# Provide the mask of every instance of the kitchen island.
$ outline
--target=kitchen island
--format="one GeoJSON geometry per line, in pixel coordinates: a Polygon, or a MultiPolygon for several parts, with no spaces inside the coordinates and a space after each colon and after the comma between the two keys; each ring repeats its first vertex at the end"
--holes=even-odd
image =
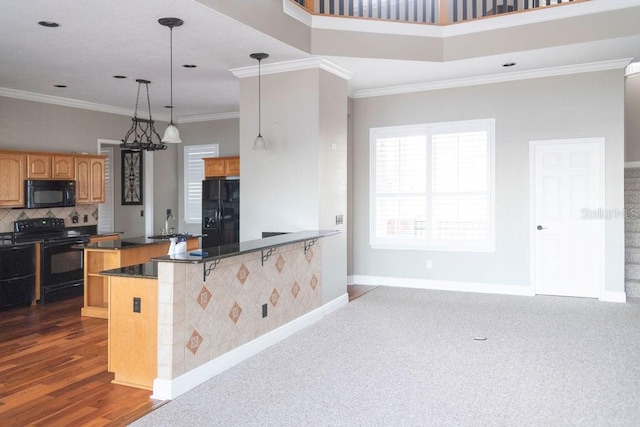
{"type": "Polygon", "coordinates": [[[319,230],[291,233],[245,242],[178,254],[153,257],[151,263],[103,271],[102,275],[109,278],[109,370],[115,373],[115,383],[153,390],[153,398],[172,399],[272,344],[322,317],[322,259],[320,239],[340,232],[319,230]]]}
{"type": "MultiPolygon", "coordinates": [[[[108,315],[108,278],[99,275],[101,271],[148,262],[152,257],[159,256],[167,253],[170,245],[170,240],[161,240],[142,237],[136,237],[120,240],[99,241],[83,245],[84,253],[84,305],[80,312],[82,316],[101,318],[107,319],[108,315]]],[[[188,251],[199,247],[198,235],[186,235],[188,251]]]]}

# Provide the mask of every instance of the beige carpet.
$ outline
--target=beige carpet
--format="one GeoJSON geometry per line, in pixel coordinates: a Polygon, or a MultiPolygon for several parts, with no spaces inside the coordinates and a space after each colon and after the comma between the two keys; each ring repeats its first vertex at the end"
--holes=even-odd
{"type": "Polygon", "coordinates": [[[314,325],[227,371],[139,420],[135,426],[291,426],[368,425],[380,426],[435,425],[579,426],[640,425],[640,302],[634,301],[626,304],[606,303],[588,299],[552,297],[522,297],[378,287],[314,325]],[[483,342],[473,337],[487,337],[483,342]]]}

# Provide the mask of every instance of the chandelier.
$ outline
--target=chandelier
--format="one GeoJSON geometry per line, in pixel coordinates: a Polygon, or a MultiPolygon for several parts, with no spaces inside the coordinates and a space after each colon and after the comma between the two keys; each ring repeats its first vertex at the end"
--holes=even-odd
{"type": "Polygon", "coordinates": [[[168,147],[162,141],[154,126],[154,121],[152,120],[148,85],[152,82],[142,79],[137,79],[138,85],[137,95],[134,116],[132,119],[133,124],[123,139],[119,147],[133,151],[155,151],[164,150],[168,147]],[[143,84],[145,85],[149,115],[149,119],[138,118],[138,109],[140,89],[143,84]],[[129,140],[133,137],[133,141],[129,140]]]}

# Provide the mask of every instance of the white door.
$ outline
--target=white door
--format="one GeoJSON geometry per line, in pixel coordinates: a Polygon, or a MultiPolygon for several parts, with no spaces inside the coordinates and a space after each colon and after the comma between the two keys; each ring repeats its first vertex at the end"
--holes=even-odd
{"type": "Polygon", "coordinates": [[[537,294],[585,297],[599,297],[602,286],[603,259],[602,220],[603,209],[604,139],[586,139],[563,141],[539,141],[531,143],[533,166],[531,172],[533,213],[532,252],[533,285],[537,294]]]}

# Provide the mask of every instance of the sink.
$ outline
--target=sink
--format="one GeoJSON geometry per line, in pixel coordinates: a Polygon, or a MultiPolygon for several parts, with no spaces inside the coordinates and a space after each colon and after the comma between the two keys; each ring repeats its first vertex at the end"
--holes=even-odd
{"type": "Polygon", "coordinates": [[[193,235],[189,234],[172,234],[160,235],[148,236],[148,239],[165,240],[167,240],[173,237],[190,237],[193,235]]]}

